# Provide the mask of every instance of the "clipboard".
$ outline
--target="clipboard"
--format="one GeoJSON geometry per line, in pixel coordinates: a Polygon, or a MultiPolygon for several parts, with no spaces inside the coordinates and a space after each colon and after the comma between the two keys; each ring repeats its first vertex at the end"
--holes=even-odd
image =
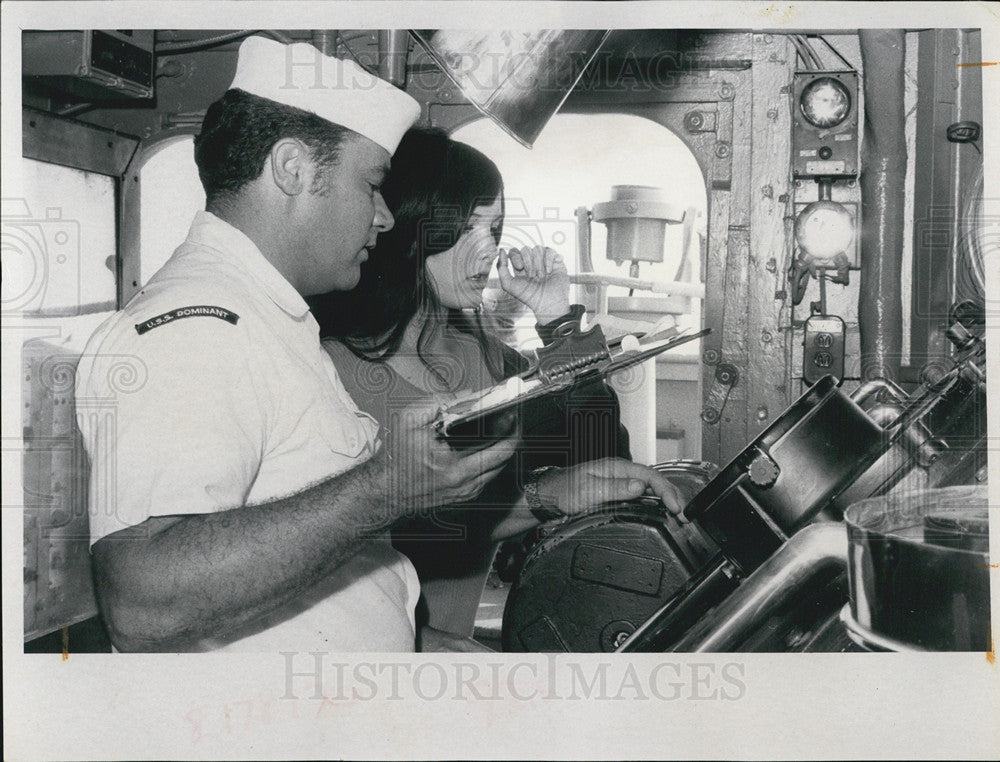
{"type": "Polygon", "coordinates": [[[530,369],[499,384],[462,397],[441,410],[433,424],[441,436],[449,440],[456,447],[482,446],[511,434],[516,426],[517,415],[525,404],[549,395],[565,391],[577,385],[610,375],[672,349],[710,334],[712,329],[679,333],[674,329],[651,336],[640,337],[630,334],[608,343],[597,325],[583,332],[575,326],[565,332],[550,345],[536,351],[536,361],[530,369]]]}

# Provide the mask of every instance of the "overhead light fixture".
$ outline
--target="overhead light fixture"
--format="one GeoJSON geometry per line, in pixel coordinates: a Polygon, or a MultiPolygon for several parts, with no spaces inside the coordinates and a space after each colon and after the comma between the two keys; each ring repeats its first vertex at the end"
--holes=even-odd
{"type": "Polygon", "coordinates": [[[638,277],[637,261],[663,262],[666,225],[682,223],[684,213],[683,209],[667,201],[666,193],[660,188],[632,185],[617,185],[612,187],[612,200],[594,204],[592,215],[593,220],[607,225],[607,258],[619,265],[625,261],[632,261],[635,271],[631,277],[638,277]]]}
{"type": "Polygon", "coordinates": [[[411,30],[414,36],[470,102],[521,143],[529,148],[575,86],[610,32],[603,30],[411,30]]]}

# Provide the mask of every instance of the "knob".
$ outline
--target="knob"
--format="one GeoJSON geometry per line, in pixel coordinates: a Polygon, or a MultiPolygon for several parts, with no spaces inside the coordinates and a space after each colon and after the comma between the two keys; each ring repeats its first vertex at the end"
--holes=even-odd
{"type": "Polygon", "coordinates": [[[758,453],[751,462],[748,468],[748,474],[751,482],[756,486],[762,488],[766,488],[772,486],[775,482],[780,472],[779,468],[769,456],[763,453],[758,453]]]}

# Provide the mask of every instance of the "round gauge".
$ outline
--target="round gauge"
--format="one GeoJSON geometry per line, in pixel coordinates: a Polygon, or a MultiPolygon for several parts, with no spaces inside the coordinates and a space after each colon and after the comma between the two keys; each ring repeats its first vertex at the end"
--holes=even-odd
{"type": "Polygon", "coordinates": [[[819,262],[826,262],[846,251],[853,241],[855,233],[854,219],[846,208],[837,202],[822,200],[810,204],[797,216],[794,227],[795,238],[803,251],[819,262]]]}
{"type": "Polygon", "coordinates": [[[825,129],[833,127],[844,121],[851,109],[851,96],[846,86],[840,81],[832,77],[820,77],[808,84],[803,90],[799,100],[799,106],[804,117],[813,126],[825,129]]]}

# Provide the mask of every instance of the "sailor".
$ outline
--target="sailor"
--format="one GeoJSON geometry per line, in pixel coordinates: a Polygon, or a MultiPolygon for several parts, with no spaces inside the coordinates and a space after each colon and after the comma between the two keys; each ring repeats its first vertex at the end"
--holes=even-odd
{"type": "Polygon", "coordinates": [[[197,214],[185,241],[128,305],[103,324],[89,342],[78,370],[77,412],[91,466],[90,497],[91,550],[99,607],[115,648],[130,651],[257,650],[413,651],[418,579],[409,561],[391,548],[384,531],[399,514],[472,498],[514,452],[512,438],[470,455],[451,450],[428,425],[432,410],[409,417],[413,423],[389,434],[352,402],[319,340],[318,327],[302,297],[354,286],[376,236],[394,225],[379,189],[398,141],[420,114],[416,100],[352,63],[327,56],[306,43],[284,45],[256,36],[242,42],[232,87],[207,111],[194,154],[206,195],[206,210],[197,214]]]}

